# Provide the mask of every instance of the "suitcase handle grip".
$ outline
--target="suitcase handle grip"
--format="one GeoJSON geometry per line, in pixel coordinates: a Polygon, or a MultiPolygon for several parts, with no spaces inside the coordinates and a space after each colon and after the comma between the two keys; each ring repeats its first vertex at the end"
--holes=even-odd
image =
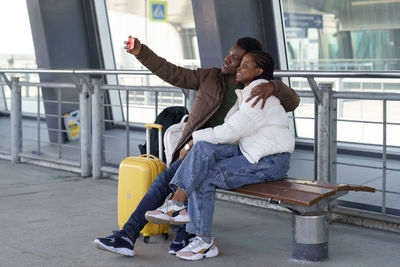
{"type": "Polygon", "coordinates": [[[146,123],[145,125],[146,129],[155,128],[156,128],[160,131],[162,131],[163,126],[159,124],[146,123]]]}
{"type": "Polygon", "coordinates": [[[151,158],[154,159],[159,159],[155,156],[150,154],[143,154],[139,156],[142,157],[151,158]]]}

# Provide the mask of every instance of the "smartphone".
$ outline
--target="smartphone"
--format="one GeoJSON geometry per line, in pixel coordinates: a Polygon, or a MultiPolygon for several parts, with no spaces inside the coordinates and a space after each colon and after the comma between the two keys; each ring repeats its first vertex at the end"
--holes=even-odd
{"type": "Polygon", "coordinates": [[[127,44],[128,48],[128,50],[132,50],[134,47],[135,38],[131,36],[129,36],[127,44]]]}

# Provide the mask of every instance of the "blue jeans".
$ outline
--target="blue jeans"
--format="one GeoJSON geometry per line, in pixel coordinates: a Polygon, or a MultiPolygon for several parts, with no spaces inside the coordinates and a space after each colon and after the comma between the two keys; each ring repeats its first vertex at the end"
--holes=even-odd
{"type": "Polygon", "coordinates": [[[192,220],[186,227],[186,231],[201,236],[211,236],[211,228],[214,210],[215,194],[216,188],[229,189],[237,188],[244,185],[281,179],[285,176],[289,169],[289,165],[290,153],[281,153],[268,156],[261,158],[257,164],[250,163],[243,155],[240,150],[239,146],[226,144],[213,144],[206,142],[198,142],[190,151],[176,172],[170,184],[171,188],[175,190],[179,187],[185,192],[188,197],[188,214],[192,220]]]}
{"type": "Polygon", "coordinates": [[[142,199],[137,207],[124,226],[123,230],[133,242],[140,236],[140,232],[148,222],[145,218],[145,213],[150,210],[154,210],[161,206],[164,202],[167,196],[172,192],[169,186],[170,182],[178,168],[181,163],[179,159],[178,159],[162,172],[158,176],[154,181],[148,191],[142,199]]]}

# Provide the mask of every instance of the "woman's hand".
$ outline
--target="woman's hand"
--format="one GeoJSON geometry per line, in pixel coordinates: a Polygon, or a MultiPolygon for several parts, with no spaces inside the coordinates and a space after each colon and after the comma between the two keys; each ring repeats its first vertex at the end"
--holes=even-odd
{"type": "Polygon", "coordinates": [[[132,54],[136,56],[140,54],[141,50],[141,43],[138,38],[134,38],[134,44],[133,48],[129,50],[127,45],[128,41],[124,41],[125,46],[124,48],[128,51],[126,52],[132,54]]]}
{"type": "Polygon", "coordinates": [[[267,98],[274,94],[275,90],[273,83],[261,83],[253,88],[252,89],[250,95],[245,101],[246,103],[248,102],[255,97],[257,97],[257,99],[252,103],[251,107],[255,107],[260,100],[262,100],[261,110],[262,109],[263,109],[265,105],[267,98]]]}
{"type": "Polygon", "coordinates": [[[188,142],[190,143],[186,143],[189,145],[189,149],[187,150],[185,147],[180,150],[179,159],[182,162],[189,152],[190,150],[193,146],[193,140],[192,140],[190,141],[188,142]]]}

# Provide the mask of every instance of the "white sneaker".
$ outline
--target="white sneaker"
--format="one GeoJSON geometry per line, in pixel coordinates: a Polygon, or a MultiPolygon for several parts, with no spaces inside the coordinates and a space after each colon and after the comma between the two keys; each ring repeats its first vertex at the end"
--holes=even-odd
{"type": "Polygon", "coordinates": [[[204,258],[216,257],[219,253],[218,248],[215,246],[213,238],[212,241],[210,244],[207,243],[199,237],[195,237],[187,246],[176,253],[176,256],[182,259],[187,260],[200,260],[204,258]]]}
{"type": "Polygon", "coordinates": [[[190,222],[190,218],[187,214],[185,206],[179,206],[175,204],[172,200],[167,200],[162,206],[153,211],[147,211],[145,214],[145,218],[149,221],[156,224],[162,224],[169,223],[178,225],[181,224],[186,224],[190,222]]]}

